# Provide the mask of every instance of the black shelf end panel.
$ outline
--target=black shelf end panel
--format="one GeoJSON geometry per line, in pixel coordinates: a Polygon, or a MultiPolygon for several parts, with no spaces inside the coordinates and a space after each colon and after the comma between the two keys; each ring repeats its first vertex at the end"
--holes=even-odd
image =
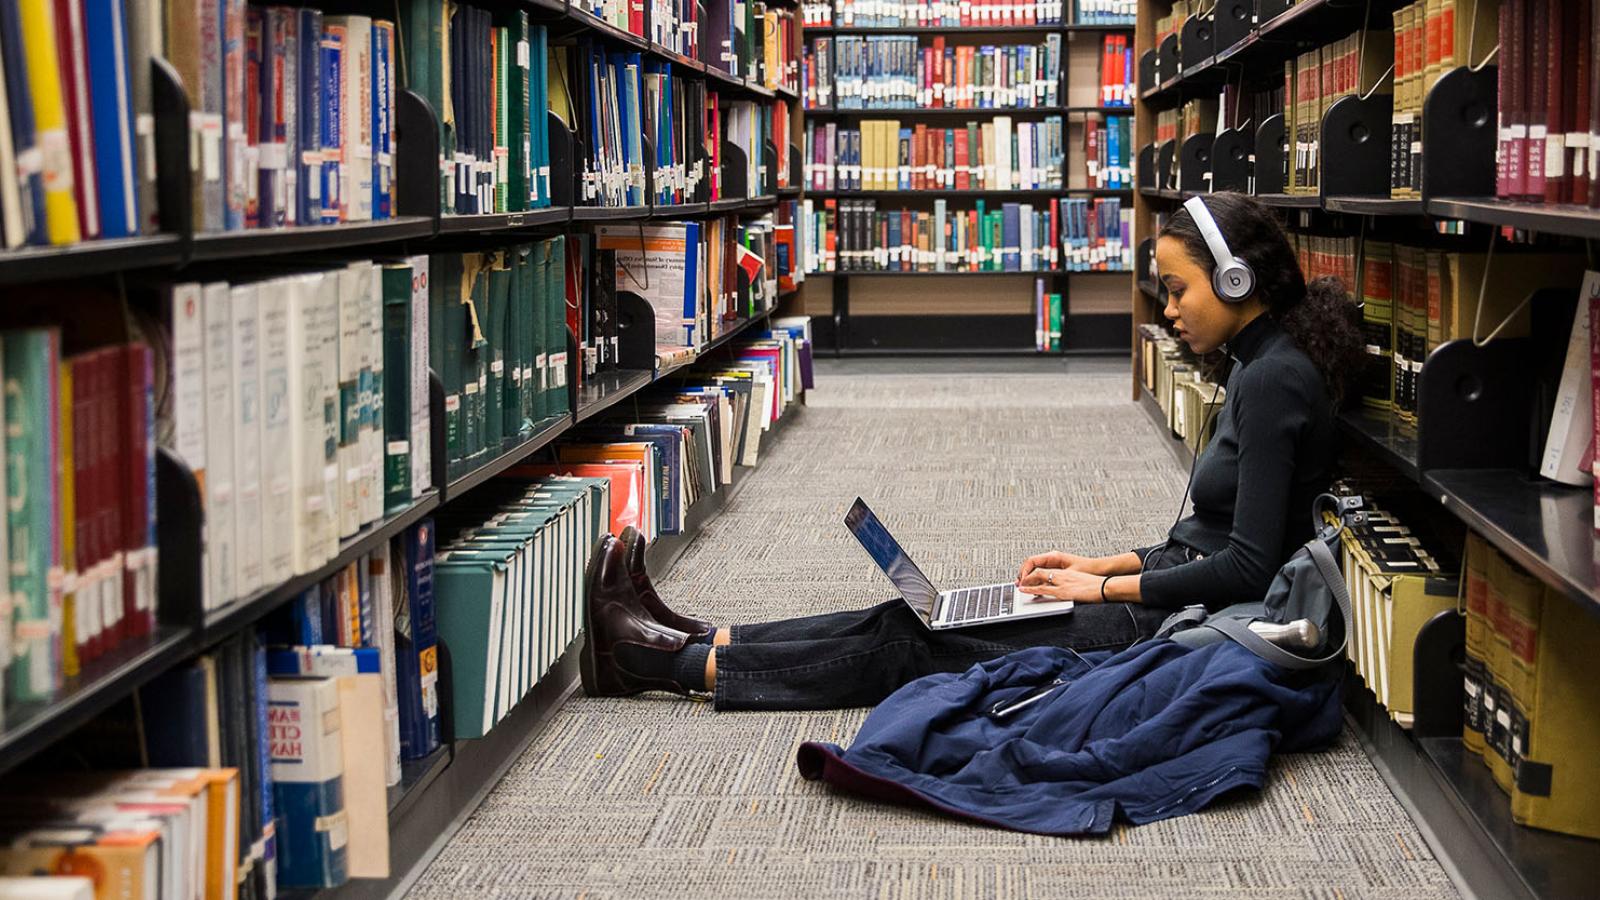
{"type": "Polygon", "coordinates": [[[8,705],[0,722],[0,773],[5,772],[66,735],[188,655],[194,631],[186,627],[159,625],[152,635],[125,639],[118,647],[84,665],[80,674],[68,680],[54,699],[48,702],[8,705]]]}
{"type": "Polygon", "coordinates": [[[553,206],[516,212],[467,215],[447,215],[440,218],[439,234],[457,234],[513,230],[517,229],[565,225],[570,220],[572,212],[571,207],[553,206]]]}
{"type": "Polygon", "coordinates": [[[163,268],[177,265],[182,261],[183,247],[179,236],[171,234],[155,234],[147,236],[84,241],[76,244],[57,246],[30,246],[0,251],[0,284],[18,284],[50,280],[81,278],[140,268],[163,268]]]}
{"type": "Polygon", "coordinates": [[[1600,574],[1593,563],[1599,550],[1594,527],[1594,499],[1592,489],[1558,484],[1515,469],[1437,469],[1424,471],[1423,487],[1484,538],[1526,570],[1578,600],[1600,608],[1600,574]]]}
{"type": "Polygon", "coordinates": [[[194,234],[191,257],[192,261],[209,261],[300,253],[307,253],[361,246],[376,245],[430,237],[434,229],[433,218],[421,216],[398,216],[391,219],[323,225],[194,234]]]}
{"type": "Polygon", "coordinates": [[[490,460],[465,473],[452,478],[448,483],[441,502],[452,500],[489,480],[523,461],[531,454],[549,444],[568,430],[574,422],[570,415],[563,414],[547,417],[536,424],[530,435],[521,442],[503,449],[501,453],[490,460]]]}
{"type": "Polygon", "coordinates": [[[340,543],[340,553],[320,567],[263,589],[248,597],[242,598],[206,612],[198,643],[203,648],[224,639],[265,616],[286,601],[334,575],[352,562],[360,559],[437,509],[441,500],[437,490],[431,490],[404,509],[390,514],[340,543]]]}
{"type": "Polygon", "coordinates": [[[1426,214],[1437,218],[1456,219],[1526,230],[1585,238],[1600,238],[1600,210],[1573,204],[1550,204],[1480,197],[1447,197],[1424,200],[1426,214]]]}
{"type": "Polygon", "coordinates": [[[586,378],[578,392],[578,402],[575,415],[575,422],[583,422],[596,416],[650,384],[654,376],[653,370],[625,369],[615,369],[596,373],[586,378]]]}
{"type": "Polygon", "coordinates": [[[1363,407],[1341,413],[1337,419],[1341,430],[1369,452],[1393,467],[1413,481],[1419,480],[1417,432],[1415,428],[1398,421],[1390,413],[1363,407]]]}

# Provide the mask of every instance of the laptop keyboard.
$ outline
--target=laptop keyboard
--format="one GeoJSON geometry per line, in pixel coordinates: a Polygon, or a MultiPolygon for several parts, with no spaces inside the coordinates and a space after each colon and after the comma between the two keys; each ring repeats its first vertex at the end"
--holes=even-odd
{"type": "Polygon", "coordinates": [[[956,623],[986,619],[1006,615],[1012,612],[1012,601],[1015,586],[1008,584],[999,584],[984,587],[950,591],[947,600],[946,623],[956,623]]]}

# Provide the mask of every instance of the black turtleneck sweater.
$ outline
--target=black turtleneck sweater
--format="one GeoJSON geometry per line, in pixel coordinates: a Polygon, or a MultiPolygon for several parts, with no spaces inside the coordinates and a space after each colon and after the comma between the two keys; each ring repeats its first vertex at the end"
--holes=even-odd
{"type": "Polygon", "coordinates": [[[1171,608],[1200,603],[1214,610],[1229,604],[1260,601],[1279,567],[1313,534],[1312,503],[1328,487],[1336,450],[1334,412],[1323,379],[1309,358],[1271,316],[1262,314],[1243,328],[1227,346],[1234,361],[1213,439],[1195,465],[1191,491],[1193,512],[1178,522],[1168,536],[1204,556],[1176,566],[1143,572],[1140,585],[1143,604],[1171,608]]]}

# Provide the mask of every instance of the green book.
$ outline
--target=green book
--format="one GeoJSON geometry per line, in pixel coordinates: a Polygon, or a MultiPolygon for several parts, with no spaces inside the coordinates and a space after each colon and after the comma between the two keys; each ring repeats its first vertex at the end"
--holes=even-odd
{"type": "Polygon", "coordinates": [[[384,445],[384,508],[393,513],[408,506],[412,499],[410,435],[411,431],[411,386],[410,382],[411,334],[412,267],[402,263],[384,265],[381,277],[383,305],[382,333],[385,377],[382,384],[384,445]]]}
{"type": "Polygon", "coordinates": [[[547,392],[546,415],[567,415],[572,411],[568,393],[568,366],[566,312],[566,250],[564,237],[550,239],[551,249],[549,265],[547,271],[547,292],[545,297],[547,365],[551,377],[547,392]]]}
{"type": "Polygon", "coordinates": [[[488,291],[484,254],[464,254],[463,264],[462,301],[465,312],[462,371],[463,441],[466,459],[478,461],[484,450],[484,390],[487,378],[487,358],[485,334],[488,291]]]}
{"type": "Polygon", "coordinates": [[[3,333],[4,406],[7,504],[6,521],[13,613],[12,659],[6,682],[7,704],[48,700],[53,693],[59,671],[56,646],[59,624],[52,621],[49,580],[56,515],[55,448],[52,432],[58,419],[54,410],[61,339],[56,329],[25,329],[3,333]]]}
{"type": "Polygon", "coordinates": [[[484,446],[490,455],[497,455],[502,449],[503,438],[506,434],[503,417],[503,383],[505,372],[505,352],[507,312],[511,275],[503,251],[491,255],[487,279],[488,310],[480,312],[486,316],[485,328],[487,343],[483,350],[486,361],[486,379],[484,387],[484,446]]]}
{"type": "Polygon", "coordinates": [[[450,100],[451,87],[448,83],[449,68],[445,64],[445,51],[449,44],[450,17],[451,0],[430,0],[428,17],[429,29],[428,42],[429,86],[432,93],[427,98],[435,111],[440,125],[440,168],[441,210],[447,214],[455,211],[454,159],[456,146],[454,113],[450,100]]]}
{"type": "Polygon", "coordinates": [[[494,80],[493,119],[494,212],[508,212],[509,152],[509,115],[510,95],[509,85],[512,53],[508,52],[509,31],[504,27],[498,27],[493,30],[495,40],[493,52],[494,80]]]}
{"type": "Polygon", "coordinates": [[[1061,293],[1049,293],[1048,298],[1048,349],[1052,352],[1059,352],[1061,348],[1062,326],[1063,322],[1062,297],[1061,293]]]}
{"type": "Polygon", "coordinates": [[[529,303],[529,332],[533,370],[529,385],[530,407],[534,422],[540,422],[551,414],[548,393],[548,317],[545,312],[545,299],[549,291],[548,274],[552,242],[547,240],[532,244],[529,260],[529,281],[527,289],[527,299],[529,303]]]}
{"type": "Polygon", "coordinates": [[[520,441],[523,434],[524,417],[522,406],[522,370],[524,355],[525,331],[520,294],[522,287],[522,273],[518,260],[520,245],[504,250],[504,262],[509,278],[504,318],[504,367],[501,384],[502,434],[508,442],[520,441]]]}
{"type": "Polygon", "coordinates": [[[447,458],[451,473],[456,473],[467,456],[465,433],[465,404],[463,400],[463,371],[466,342],[467,307],[460,301],[464,259],[460,253],[434,255],[430,262],[430,300],[437,295],[442,329],[434,333],[442,338],[429,344],[438,346],[442,367],[439,372],[443,389],[447,458]]]}
{"type": "Polygon", "coordinates": [[[499,700],[500,672],[510,550],[485,548],[472,550],[447,550],[438,554],[433,576],[437,638],[450,648],[452,668],[451,701],[456,738],[484,737],[496,723],[496,711],[499,700]]]}
{"type": "Polygon", "coordinates": [[[512,323],[509,327],[514,331],[518,357],[517,400],[515,415],[518,422],[518,434],[530,434],[535,418],[533,406],[535,395],[533,391],[535,343],[533,339],[534,320],[531,298],[535,289],[532,279],[533,246],[525,244],[514,247],[511,253],[513,272],[512,323]]]}

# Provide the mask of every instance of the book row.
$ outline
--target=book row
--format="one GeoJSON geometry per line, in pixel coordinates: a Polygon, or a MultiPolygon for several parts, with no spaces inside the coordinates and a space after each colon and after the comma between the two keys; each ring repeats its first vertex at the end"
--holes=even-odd
{"type": "Polygon", "coordinates": [[[1477,535],[1468,532],[1463,590],[1466,613],[1465,660],[1462,685],[1463,745],[1487,766],[1496,785],[1508,795],[1512,820],[1523,825],[1592,838],[1600,837],[1600,810],[1592,800],[1600,786],[1600,766],[1589,751],[1600,738],[1600,716],[1590,690],[1592,661],[1600,650],[1600,625],[1569,598],[1532,577],[1477,535]]]}
{"type": "Polygon", "coordinates": [[[1183,441],[1191,452],[1198,454],[1207,446],[1215,431],[1215,413],[1226,400],[1226,390],[1219,381],[1220,374],[1203,365],[1173,333],[1161,324],[1147,323],[1138,326],[1138,371],[1144,388],[1154,398],[1171,433],[1183,441]]]}
{"type": "Polygon", "coordinates": [[[809,200],[803,201],[803,216],[811,220],[805,232],[809,242],[804,251],[808,272],[897,271],[945,271],[1042,272],[1061,268],[1062,203],[1054,198],[1044,210],[1025,203],[1003,203],[999,209],[985,209],[984,201],[976,201],[974,209],[952,211],[943,198],[934,200],[934,211],[904,209],[880,210],[874,200],[825,200],[820,210],[809,200]]]}
{"type": "Polygon", "coordinates": [[[338,554],[341,542],[391,512],[404,508],[431,485],[428,395],[429,325],[429,259],[414,256],[382,263],[367,261],[289,274],[267,273],[230,282],[189,282],[158,287],[160,313],[146,320],[146,333],[158,348],[161,443],[171,448],[201,484],[205,521],[203,606],[211,610],[252,594],[288,576],[315,570],[338,554]]]}
{"type": "Polygon", "coordinates": [[[1014,122],[1008,116],[996,116],[990,121],[971,121],[956,127],[940,127],[896,120],[862,120],[857,129],[829,122],[806,122],[805,133],[806,180],[812,190],[1012,190],[1062,189],[1065,151],[1062,117],[1052,116],[1038,122],[1014,122]]]}
{"type": "Polygon", "coordinates": [[[831,0],[831,2],[803,4],[804,25],[809,28],[838,26],[848,28],[954,27],[992,27],[1058,24],[1062,21],[1063,5],[1059,0],[972,0],[968,3],[949,0],[831,0]]]}
{"type": "Polygon", "coordinates": [[[1285,127],[1290,152],[1285,154],[1285,194],[1317,194],[1319,189],[1321,161],[1319,151],[1323,116],[1335,101],[1354,94],[1366,95],[1372,91],[1387,92],[1393,88],[1388,80],[1394,61],[1393,35],[1386,30],[1368,29],[1356,32],[1326,46],[1308,51],[1285,63],[1285,127]]]}
{"type": "Polygon", "coordinates": [[[1073,0],[1073,22],[1079,24],[1112,25],[1134,25],[1136,18],[1138,5],[1136,0],[1073,0]]]}
{"type": "Polygon", "coordinates": [[[1454,30],[1459,40],[1454,65],[1475,64],[1485,57],[1478,50],[1499,44],[1497,104],[1496,196],[1551,203],[1577,203],[1600,208],[1600,191],[1593,187],[1600,150],[1600,56],[1600,18],[1588,3],[1562,3],[1555,0],[1500,0],[1497,21],[1477,24],[1491,36],[1474,41],[1470,58],[1463,51],[1462,20],[1468,17],[1458,13],[1454,30]]]}
{"type": "Polygon", "coordinates": [[[0,534],[0,598],[0,707],[48,701],[79,668],[114,649],[124,640],[152,633],[156,609],[155,370],[149,346],[135,342],[88,347],[66,344],[59,328],[35,327],[0,332],[0,366],[4,379],[1,489],[8,500],[0,534]]]}
{"type": "Polygon", "coordinates": [[[1035,318],[1036,350],[1041,353],[1059,352],[1062,348],[1064,306],[1062,294],[1058,292],[1045,292],[1043,283],[1040,279],[1035,286],[1034,310],[1035,318]]]}
{"type": "Polygon", "coordinates": [[[649,19],[646,23],[647,4],[610,0],[581,0],[573,6],[620,30],[655,42],[672,51],[769,88],[792,85],[795,72],[792,51],[795,35],[795,10],[773,4],[735,0],[714,0],[701,4],[677,0],[653,0],[648,5],[649,19]]]}
{"type": "Polygon", "coordinates": [[[1014,109],[1056,106],[1058,102],[1062,55],[1061,34],[1049,34],[1041,44],[991,45],[947,45],[943,36],[934,37],[926,47],[917,36],[846,36],[813,38],[803,60],[803,93],[807,108],[872,109],[959,108],[1014,109]]]}
{"type": "Polygon", "coordinates": [[[1086,164],[1086,179],[1089,187],[1104,189],[1132,188],[1133,182],[1133,117],[1110,115],[1101,119],[1091,118],[1086,120],[1084,128],[1084,156],[1086,164]]]}
{"type": "Polygon", "coordinates": [[[1131,108],[1137,91],[1135,78],[1136,64],[1129,37],[1125,34],[1104,35],[1101,40],[1101,57],[1099,101],[1101,106],[1126,106],[1131,108]]]}
{"type": "MultiPolygon", "coordinates": [[[[1459,66],[1482,64],[1498,41],[1497,7],[1509,12],[1513,2],[1481,2],[1459,3],[1454,0],[1418,0],[1393,11],[1393,106],[1390,167],[1390,194],[1397,198],[1417,198],[1421,196],[1421,125],[1424,100],[1442,74],[1459,66]]],[[[1499,54],[1502,67],[1515,56],[1508,46],[1499,54]]]]}

